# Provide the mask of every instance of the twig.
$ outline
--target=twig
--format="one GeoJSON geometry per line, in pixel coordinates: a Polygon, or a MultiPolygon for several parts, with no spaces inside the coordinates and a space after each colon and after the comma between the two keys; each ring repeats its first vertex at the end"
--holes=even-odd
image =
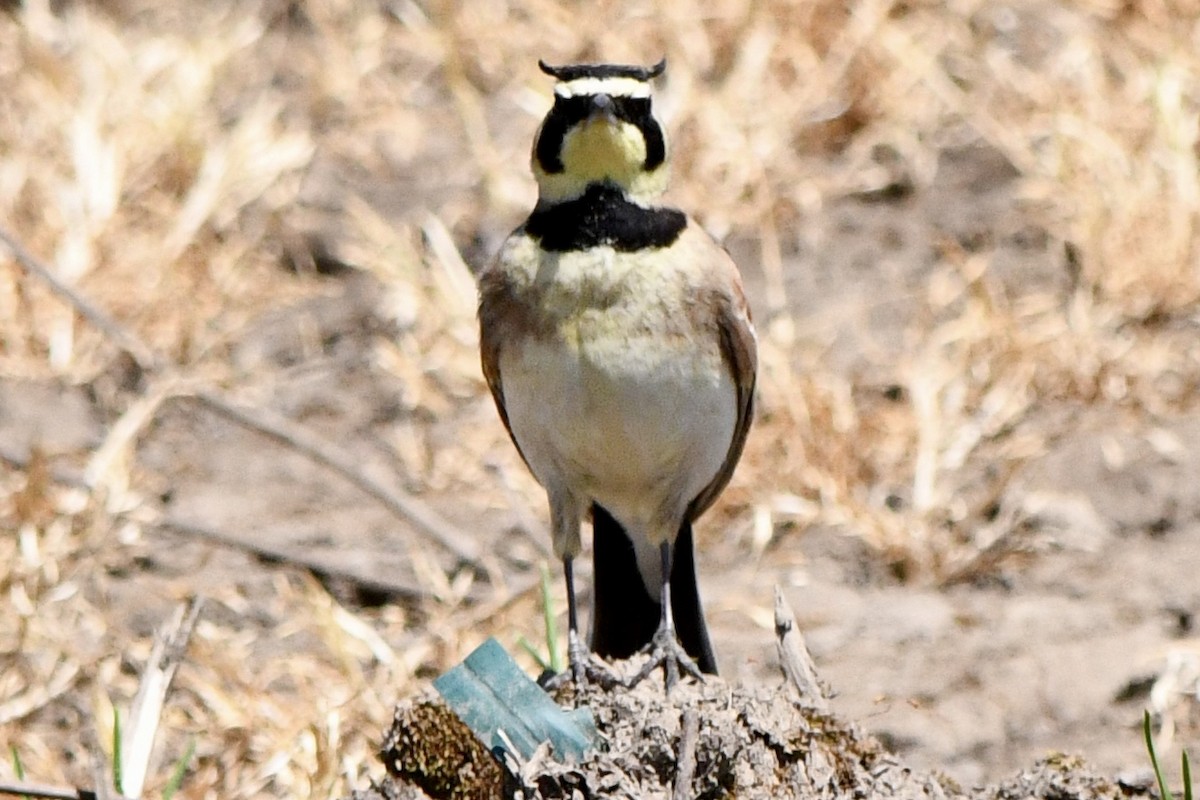
{"type": "Polygon", "coordinates": [[[800,697],[812,708],[823,713],[828,711],[828,696],[817,675],[816,669],[796,621],[794,613],[784,596],[782,590],[776,584],[774,604],[776,643],[781,668],[787,680],[798,692],[800,697]]]}
{"type": "Polygon", "coordinates": [[[53,800],[79,800],[81,792],[76,790],[18,781],[16,782],[0,781],[0,795],[21,795],[39,798],[49,798],[53,800]]]}
{"type": "MultiPolygon", "coordinates": [[[[309,556],[304,552],[286,548],[272,547],[219,530],[166,515],[150,524],[155,527],[170,530],[183,535],[205,540],[217,545],[243,551],[266,560],[295,564],[321,576],[345,580],[368,591],[408,597],[423,597],[428,591],[419,584],[394,577],[379,579],[364,575],[350,567],[342,566],[323,559],[309,556]]],[[[87,490],[91,488],[78,471],[55,467],[50,475],[54,482],[71,488],[87,490]]],[[[24,715],[41,705],[43,701],[31,701],[14,711],[16,699],[0,707],[0,724],[24,715]]],[[[0,444],[0,461],[8,464],[17,469],[26,469],[30,462],[29,457],[20,455],[0,444]]],[[[530,591],[536,580],[529,577],[511,591],[511,599],[530,591]]],[[[45,697],[44,692],[59,686],[60,681],[53,677],[47,687],[40,687],[37,697],[45,697]]],[[[70,680],[79,672],[76,665],[66,684],[55,690],[59,693],[70,688],[70,680]]]]}
{"type": "Polygon", "coordinates": [[[0,240],[9,250],[18,264],[27,272],[40,280],[74,307],[78,313],[86,319],[133,359],[143,371],[153,371],[161,365],[153,351],[105,312],[94,305],[79,292],[59,279],[50,268],[34,256],[12,234],[0,225],[0,240]]]}
{"type": "Polygon", "coordinates": [[[92,452],[84,471],[84,480],[90,490],[105,485],[112,489],[112,472],[115,465],[122,463],[125,456],[131,452],[139,435],[153,420],[162,404],[173,395],[181,391],[179,380],[168,376],[164,379],[157,379],[124,411],[116,422],[110,426],[103,442],[92,452]]]}
{"type": "Polygon", "coordinates": [[[672,800],[688,800],[692,797],[691,784],[694,776],[696,765],[696,750],[699,732],[699,716],[695,707],[688,707],[682,713],[682,728],[677,759],[678,768],[672,795],[672,800]]]}
{"type": "Polygon", "coordinates": [[[421,227],[426,240],[446,278],[445,296],[453,303],[455,312],[460,316],[474,319],[477,299],[475,280],[445,223],[435,214],[428,213],[421,227]]]}
{"type": "MultiPolygon", "coordinates": [[[[350,567],[342,566],[293,549],[272,547],[219,530],[168,516],[153,521],[152,526],[208,541],[217,545],[243,551],[263,559],[294,564],[321,576],[344,580],[367,591],[407,597],[421,597],[428,593],[426,588],[416,583],[391,576],[381,579],[366,576],[350,567]]],[[[91,488],[78,471],[55,467],[50,475],[54,482],[71,488],[87,490],[91,488]]],[[[25,704],[14,712],[16,699],[0,707],[0,725],[28,713],[41,705],[42,700],[25,704]]],[[[0,461],[8,464],[17,469],[25,469],[30,461],[29,457],[20,455],[0,444],[0,461]]],[[[511,591],[511,600],[531,590],[535,583],[535,578],[527,578],[511,591]]],[[[43,693],[60,685],[60,680],[53,677],[47,686],[39,688],[38,698],[50,698],[43,693]]],[[[70,688],[70,680],[55,691],[60,693],[70,688]]],[[[77,666],[68,678],[73,678],[78,672],[77,666]]],[[[119,512],[118,517],[126,516],[119,512]]]]}
{"type": "Polygon", "coordinates": [[[179,605],[171,619],[159,631],[141,679],[124,734],[121,751],[122,761],[120,768],[123,782],[122,790],[135,797],[141,797],[163,706],[172,681],[186,650],[187,645],[203,605],[203,599],[194,597],[179,605]]]}
{"type": "Polygon", "coordinates": [[[382,580],[371,578],[296,550],[270,547],[260,542],[241,538],[225,532],[171,517],[165,517],[153,524],[159,527],[250,553],[263,559],[294,564],[309,570],[318,575],[344,579],[369,591],[413,597],[423,597],[427,592],[425,588],[415,583],[393,578],[382,580]]]}
{"type": "MultiPolygon", "coordinates": [[[[18,781],[14,782],[6,781],[0,781],[0,795],[23,796],[33,798],[44,798],[48,800],[96,800],[97,794],[93,791],[85,789],[75,789],[18,781]]],[[[111,800],[130,800],[129,798],[119,797],[112,797],[111,800]]]]}
{"type": "Polygon", "coordinates": [[[479,563],[480,549],[477,543],[419,500],[390,491],[362,472],[348,456],[301,427],[264,409],[249,409],[235,405],[216,393],[201,391],[179,397],[189,397],[233,422],[288,446],[336,472],[353,485],[379,502],[395,515],[418,528],[464,562],[474,565],[479,563]]]}

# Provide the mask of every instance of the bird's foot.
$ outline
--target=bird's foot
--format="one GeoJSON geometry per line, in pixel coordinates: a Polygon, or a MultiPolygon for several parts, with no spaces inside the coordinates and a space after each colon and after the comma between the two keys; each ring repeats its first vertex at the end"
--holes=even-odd
{"type": "Polygon", "coordinates": [[[679,680],[680,670],[698,680],[703,680],[702,674],[694,659],[687,653],[675,634],[674,630],[664,625],[659,627],[650,643],[641,653],[649,655],[649,659],[634,676],[625,683],[626,688],[632,688],[641,682],[660,666],[664,669],[665,688],[670,691],[679,680]]]}
{"type": "Polygon", "coordinates": [[[605,690],[621,685],[622,681],[607,665],[590,651],[575,632],[571,631],[568,638],[568,669],[539,681],[543,688],[551,692],[558,690],[569,682],[573,683],[577,693],[583,692],[589,684],[594,684],[605,690]]]}

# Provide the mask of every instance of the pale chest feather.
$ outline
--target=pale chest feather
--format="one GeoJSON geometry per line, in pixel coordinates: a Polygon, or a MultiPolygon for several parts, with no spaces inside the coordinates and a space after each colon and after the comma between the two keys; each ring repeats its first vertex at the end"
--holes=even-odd
{"type": "Polygon", "coordinates": [[[705,330],[710,324],[693,283],[698,272],[685,253],[660,249],[622,253],[607,247],[560,253],[540,251],[529,239],[516,238],[502,253],[499,268],[503,273],[504,297],[491,302],[507,330],[505,349],[517,341],[528,339],[556,342],[602,361],[615,350],[622,351],[622,359],[648,339],[665,358],[675,348],[695,354],[699,343],[704,354],[719,359],[715,337],[705,330]]]}

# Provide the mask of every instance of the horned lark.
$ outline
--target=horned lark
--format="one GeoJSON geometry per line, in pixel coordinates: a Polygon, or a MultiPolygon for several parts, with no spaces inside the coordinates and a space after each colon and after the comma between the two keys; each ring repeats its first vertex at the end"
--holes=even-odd
{"type": "Polygon", "coordinates": [[[663,664],[668,686],[675,684],[680,666],[693,675],[717,670],[700,603],[694,565],[692,525],[725,487],[741,454],[750,423],[756,368],[756,341],[737,268],[726,252],[683,212],[659,203],[669,173],[665,132],[652,114],[650,83],[666,65],[648,68],[613,65],[539,66],[555,80],[554,103],[536,135],[531,161],[540,196],[532,215],[506,241],[494,263],[481,275],[479,313],[483,370],[501,416],[521,455],[548,495],[555,553],[562,559],[567,584],[571,675],[584,681],[588,659],[578,633],[572,563],[581,550],[581,520],[590,512],[593,530],[594,584],[590,647],[598,655],[623,659],[645,648],[654,656],[634,681],[663,664]]]}

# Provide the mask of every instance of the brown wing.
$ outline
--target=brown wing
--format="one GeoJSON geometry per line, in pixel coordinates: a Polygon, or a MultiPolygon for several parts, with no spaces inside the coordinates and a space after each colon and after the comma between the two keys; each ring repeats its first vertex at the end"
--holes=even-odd
{"type": "Polygon", "coordinates": [[[513,317],[520,314],[521,307],[513,293],[511,283],[503,266],[504,250],[496,260],[479,278],[480,296],[478,314],[480,329],[480,350],[482,371],[501,419],[514,445],[528,467],[528,462],[512,430],[506,409],[499,366],[501,346],[504,340],[513,334],[512,326],[520,322],[513,317]]]}
{"type": "Polygon", "coordinates": [[[726,263],[733,279],[719,290],[714,290],[708,299],[711,306],[725,364],[733,376],[737,392],[737,418],[730,447],[722,466],[712,480],[688,506],[688,519],[694,520],[710,507],[728,483],[741,456],[749,430],[753,414],[753,398],[756,380],[757,364],[756,338],[749,310],[736,268],[728,255],[713,243],[726,263]]]}

